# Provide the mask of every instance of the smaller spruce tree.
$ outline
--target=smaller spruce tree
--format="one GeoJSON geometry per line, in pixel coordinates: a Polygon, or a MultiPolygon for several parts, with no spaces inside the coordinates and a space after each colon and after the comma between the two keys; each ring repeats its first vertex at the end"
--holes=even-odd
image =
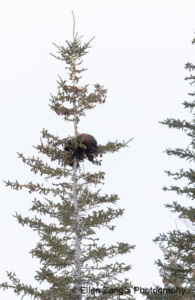
{"type": "MultiPolygon", "coordinates": [[[[166,234],[161,234],[153,240],[154,242],[159,244],[160,248],[163,252],[164,257],[164,261],[160,260],[160,259],[155,262],[158,267],[161,278],[162,277],[164,288],[169,290],[164,292],[162,296],[154,295],[147,295],[147,299],[189,299],[187,300],[195,299],[195,208],[192,206],[188,207],[180,205],[176,201],[171,204],[166,204],[165,207],[170,209],[172,213],[179,213],[179,219],[183,220],[188,226],[188,230],[184,232],[180,230],[175,230],[171,231],[166,234]],[[171,289],[176,289],[177,293],[170,293],[171,289]],[[184,295],[181,294],[181,289],[185,289],[184,295]]],[[[178,148],[173,150],[169,148],[165,151],[169,155],[174,155],[187,160],[190,162],[195,162],[195,154],[194,150],[195,144],[195,120],[194,115],[192,121],[169,119],[159,123],[166,125],[170,128],[183,130],[191,139],[190,145],[185,149],[178,148]]],[[[176,181],[185,178],[189,181],[188,186],[182,188],[177,186],[171,186],[170,188],[164,187],[163,191],[174,191],[179,195],[184,195],[193,200],[195,199],[195,170],[191,168],[185,172],[182,168],[177,173],[172,173],[169,171],[165,171],[168,175],[173,177],[176,181]]],[[[191,113],[195,105],[195,99],[191,102],[183,102],[184,108],[191,108],[191,113]]],[[[195,75],[191,74],[184,79],[189,80],[191,85],[194,85],[195,81],[195,75]]],[[[188,63],[184,67],[191,72],[195,70],[195,65],[188,63]]],[[[195,92],[189,93],[189,95],[193,97],[195,96],[195,92]]],[[[195,39],[193,39],[192,44],[195,44],[195,39]]]]}

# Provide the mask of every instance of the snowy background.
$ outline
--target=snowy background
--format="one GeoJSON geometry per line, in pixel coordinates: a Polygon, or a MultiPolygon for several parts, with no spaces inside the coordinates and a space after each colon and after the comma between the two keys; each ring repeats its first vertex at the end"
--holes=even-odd
{"type": "MultiPolygon", "coordinates": [[[[126,242],[137,246],[130,254],[117,259],[131,265],[133,269],[123,276],[137,286],[151,288],[153,283],[162,285],[154,260],[162,257],[161,250],[152,241],[158,234],[175,229],[175,219],[178,227],[185,229],[184,224],[178,221],[177,217],[164,208],[164,204],[176,201],[188,205],[190,201],[171,192],[163,192],[161,187],[177,184],[186,185],[185,181],[177,183],[163,172],[167,170],[176,171],[181,168],[188,169],[189,163],[162,153],[167,148],[185,148],[191,140],[184,133],[170,129],[157,123],[167,118],[193,119],[188,110],[184,110],[182,102],[192,100],[187,94],[194,90],[183,78],[190,74],[183,67],[188,61],[195,62],[195,48],[191,44],[195,29],[195,0],[178,1],[174,0],[157,1],[153,0],[98,0],[93,1],[85,0],[46,0],[21,1],[7,0],[0,3],[0,78],[1,82],[0,121],[1,130],[0,185],[1,194],[0,209],[1,236],[0,259],[0,283],[7,281],[6,270],[15,272],[24,284],[39,285],[34,279],[35,272],[39,266],[39,260],[31,258],[29,252],[39,240],[38,235],[27,227],[20,226],[12,216],[16,211],[23,216],[35,216],[27,210],[31,207],[31,202],[37,195],[29,194],[27,190],[17,192],[5,187],[3,180],[18,181],[22,184],[31,181],[36,182],[41,180],[39,176],[32,174],[28,166],[22,163],[16,152],[23,153],[25,157],[40,156],[33,147],[40,143],[40,131],[44,128],[62,138],[73,134],[73,123],[69,124],[50,110],[48,105],[50,94],[57,95],[57,74],[64,79],[68,79],[64,64],[52,57],[49,53],[56,54],[57,48],[51,44],[65,45],[65,40],[72,41],[73,9],[76,20],[76,29],[83,37],[82,41],[87,42],[95,35],[89,54],[85,56],[83,66],[89,69],[84,73],[80,85],[89,83],[92,91],[94,84],[99,83],[108,89],[106,104],[97,106],[94,110],[88,111],[86,116],[79,125],[79,132],[92,134],[101,145],[110,141],[135,139],[129,143],[129,148],[121,149],[119,153],[104,155],[101,169],[106,172],[105,183],[101,193],[116,193],[121,198],[117,207],[126,208],[123,217],[112,222],[116,227],[114,232],[99,230],[102,243],[126,242]]],[[[20,299],[13,292],[0,290],[0,298],[6,300],[20,299]]],[[[96,171],[100,169],[86,161],[85,169],[96,171]]],[[[143,299],[138,292],[136,299],[143,299]]]]}

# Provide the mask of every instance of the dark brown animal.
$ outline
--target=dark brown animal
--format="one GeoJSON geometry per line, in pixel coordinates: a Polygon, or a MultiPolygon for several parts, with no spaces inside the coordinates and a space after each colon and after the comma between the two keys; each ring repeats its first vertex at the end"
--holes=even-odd
{"type": "MultiPolygon", "coordinates": [[[[82,133],[78,137],[78,143],[80,143],[85,147],[82,147],[78,146],[75,150],[71,140],[66,143],[65,146],[64,150],[73,152],[72,157],[72,159],[74,159],[75,155],[78,160],[83,160],[85,155],[87,156],[89,161],[93,162],[93,159],[98,156],[98,148],[96,139],[91,135],[82,133]]],[[[73,161],[71,161],[70,166],[73,166],[73,161]]],[[[77,165],[78,168],[79,164],[79,162],[77,165]]]]}

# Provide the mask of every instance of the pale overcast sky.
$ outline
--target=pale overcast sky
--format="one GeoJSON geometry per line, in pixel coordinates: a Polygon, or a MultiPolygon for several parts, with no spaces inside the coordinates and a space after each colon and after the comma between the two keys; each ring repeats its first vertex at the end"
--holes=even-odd
{"type": "MultiPolygon", "coordinates": [[[[1,135],[1,170],[0,185],[1,193],[0,210],[1,216],[0,283],[7,281],[6,270],[15,272],[23,283],[39,286],[34,277],[39,266],[39,261],[31,258],[29,252],[39,240],[38,235],[27,227],[21,227],[13,216],[16,211],[23,216],[35,216],[27,210],[31,207],[31,201],[38,195],[30,194],[24,190],[17,192],[5,187],[3,180],[18,181],[22,184],[30,181],[37,182],[41,178],[32,174],[29,168],[20,161],[16,152],[23,153],[25,157],[40,156],[32,146],[40,143],[40,131],[44,128],[62,138],[73,134],[73,124],[66,123],[48,107],[50,93],[57,95],[57,74],[64,79],[68,79],[64,64],[52,57],[49,53],[56,53],[56,48],[51,44],[65,45],[65,40],[72,40],[72,9],[76,19],[76,29],[83,37],[82,41],[86,42],[95,36],[88,54],[84,58],[83,66],[88,68],[79,84],[89,84],[92,90],[94,84],[99,83],[108,89],[107,102],[88,112],[86,117],[82,119],[79,125],[79,132],[92,134],[100,144],[105,144],[109,141],[124,141],[134,137],[127,148],[121,149],[119,153],[104,155],[101,170],[106,172],[105,183],[101,193],[118,194],[121,200],[117,206],[126,209],[123,217],[112,222],[117,226],[113,233],[102,229],[98,232],[103,243],[127,242],[132,245],[137,245],[131,254],[117,258],[134,267],[124,277],[129,279],[134,285],[149,288],[155,283],[162,284],[154,261],[163,256],[158,246],[151,242],[157,235],[175,228],[175,218],[179,228],[186,228],[169,210],[164,208],[164,204],[176,201],[183,204],[191,204],[189,200],[170,192],[163,192],[161,187],[179,184],[165,174],[165,170],[177,171],[182,168],[187,169],[194,166],[175,157],[169,157],[163,152],[167,148],[187,147],[190,141],[183,132],[169,129],[158,122],[168,118],[193,119],[188,110],[184,110],[182,102],[192,100],[187,94],[194,90],[183,78],[189,74],[183,67],[189,61],[195,63],[195,46],[191,44],[195,29],[195,1],[157,0],[97,0],[93,1],[85,0],[57,0],[53,1],[45,0],[21,1],[7,0],[0,3],[0,52],[1,105],[0,109],[1,135]]],[[[0,290],[0,299],[9,300],[20,299],[12,292],[0,290]]],[[[100,169],[86,161],[85,169],[96,171],[100,169]]],[[[136,299],[144,299],[138,293],[136,299]]]]}

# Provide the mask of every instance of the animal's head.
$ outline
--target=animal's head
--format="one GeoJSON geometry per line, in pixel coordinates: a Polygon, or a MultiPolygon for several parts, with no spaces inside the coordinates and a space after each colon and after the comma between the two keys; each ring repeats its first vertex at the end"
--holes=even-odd
{"type": "Polygon", "coordinates": [[[90,161],[94,161],[92,160],[98,156],[98,147],[96,144],[95,146],[87,149],[86,154],[89,160],[90,161]]]}

